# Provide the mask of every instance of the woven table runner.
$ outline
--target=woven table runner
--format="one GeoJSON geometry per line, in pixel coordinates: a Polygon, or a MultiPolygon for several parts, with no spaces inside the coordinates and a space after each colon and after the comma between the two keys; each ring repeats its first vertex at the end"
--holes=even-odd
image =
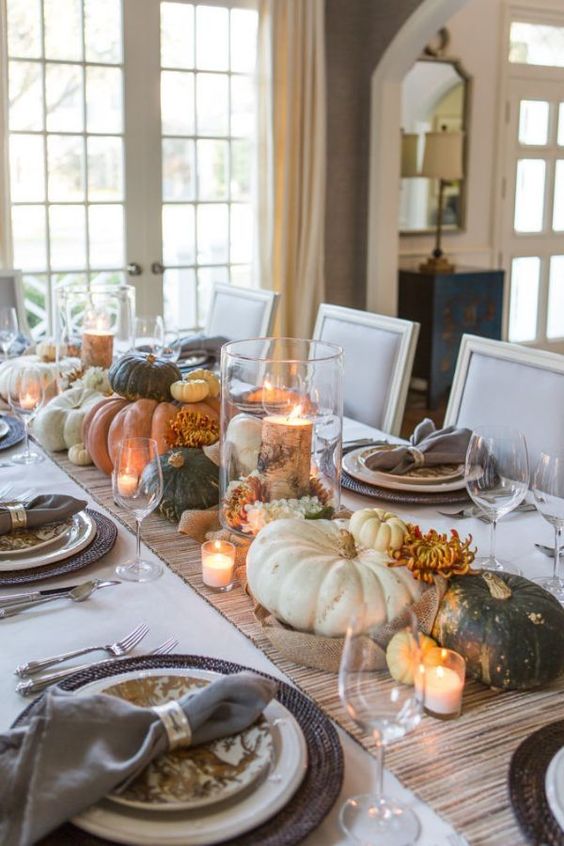
{"type": "MultiPolygon", "coordinates": [[[[550,687],[528,692],[495,692],[475,682],[468,682],[465,687],[463,716],[457,720],[444,722],[427,716],[416,731],[388,748],[386,755],[386,765],[403,783],[449,822],[473,846],[516,846],[526,843],[511,809],[508,790],[508,773],[511,756],[523,739],[546,724],[564,718],[564,677],[550,687]]],[[[321,707],[328,715],[373,755],[374,749],[372,741],[360,733],[347,717],[339,699],[336,675],[296,665],[282,658],[263,633],[252,612],[252,601],[238,587],[227,593],[215,593],[204,586],[201,575],[200,545],[176,531],[176,526],[154,513],[143,522],[143,542],[175,573],[250,639],[283,672],[321,707]]],[[[134,521],[113,503],[110,479],[93,467],[76,467],[62,454],[50,456],[64,471],[126,527],[134,529],[134,521]]]]}

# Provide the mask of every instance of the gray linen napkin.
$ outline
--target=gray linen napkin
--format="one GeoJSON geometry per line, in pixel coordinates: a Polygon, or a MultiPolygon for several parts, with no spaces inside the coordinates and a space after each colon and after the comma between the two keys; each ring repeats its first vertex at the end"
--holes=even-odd
{"type": "MultiPolygon", "coordinates": [[[[78,513],[86,508],[88,502],[69,496],[52,494],[54,495],[41,495],[34,498],[25,506],[28,528],[35,528],[50,524],[64,521],[78,513]]],[[[0,535],[7,534],[12,531],[12,519],[8,510],[0,505],[0,535]]]]}
{"type": "Polygon", "coordinates": [[[395,449],[379,451],[367,458],[365,464],[370,470],[388,472],[395,475],[403,475],[417,466],[431,466],[441,464],[458,464],[464,462],[468,445],[472,432],[466,428],[456,428],[452,426],[443,429],[437,430],[432,420],[426,418],[418,424],[410,438],[410,446],[399,446],[395,449]]]}
{"type": "Polygon", "coordinates": [[[196,353],[206,353],[212,358],[219,359],[221,348],[224,344],[228,342],[227,338],[220,336],[205,336],[203,333],[198,335],[190,336],[185,338],[180,341],[180,346],[181,350],[180,357],[180,362],[184,358],[194,355],[196,353]]]}
{"type": "MultiPolygon", "coordinates": [[[[118,787],[123,787],[139,774],[153,759],[167,750],[168,742],[163,722],[152,709],[138,707],[112,696],[101,694],[83,698],[55,687],[35,702],[24,723],[0,735],[0,843],[4,846],[29,846],[118,787]]],[[[241,732],[254,722],[277,692],[277,683],[247,671],[222,678],[201,691],[178,700],[192,727],[192,746],[241,732]]]]}

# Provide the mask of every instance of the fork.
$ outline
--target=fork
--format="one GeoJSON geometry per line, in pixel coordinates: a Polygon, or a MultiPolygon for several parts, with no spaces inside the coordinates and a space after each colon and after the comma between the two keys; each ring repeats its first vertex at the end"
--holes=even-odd
{"type": "MultiPolygon", "coordinates": [[[[448,512],[437,509],[437,512],[444,516],[457,519],[464,519],[472,517],[477,517],[485,522],[489,522],[477,506],[471,506],[452,512],[448,512]]],[[[531,503],[522,503],[513,510],[514,511],[523,513],[535,511],[536,507],[531,503]]]]}
{"type": "Polygon", "coordinates": [[[118,657],[126,654],[138,644],[146,635],[149,631],[149,627],[144,624],[140,624],[128,634],[116,642],[105,645],[93,646],[60,654],[46,658],[34,660],[21,664],[16,667],[15,673],[21,677],[26,677],[34,674],[46,668],[63,662],[67,660],[97,651],[105,651],[116,657],[118,657]]]}
{"type": "MultiPolygon", "coordinates": [[[[16,687],[16,691],[24,696],[33,695],[40,692],[46,688],[80,671],[109,664],[116,664],[123,660],[128,656],[123,655],[96,662],[93,664],[85,664],[48,674],[38,679],[30,679],[24,682],[20,682],[16,687]]],[[[156,655],[165,655],[170,653],[178,644],[178,640],[174,638],[169,638],[149,654],[156,655]]]]}

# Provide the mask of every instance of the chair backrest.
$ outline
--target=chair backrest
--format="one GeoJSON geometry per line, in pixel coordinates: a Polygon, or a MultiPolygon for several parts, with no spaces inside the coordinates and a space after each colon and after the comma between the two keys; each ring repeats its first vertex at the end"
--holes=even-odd
{"type": "Polygon", "coordinates": [[[470,335],[464,335],[462,339],[452,388],[445,418],[445,425],[453,424],[473,428],[479,425],[500,424],[513,426],[523,432],[527,440],[531,471],[533,471],[540,452],[544,449],[564,449],[564,355],[470,335]]]}
{"type": "Polygon", "coordinates": [[[234,340],[269,336],[271,332],[276,310],[279,295],[272,291],[242,288],[227,284],[216,283],[213,287],[205,332],[207,336],[212,337],[218,336],[234,340]]]}
{"type": "Polygon", "coordinates": [[[15,307],[18,319],[20,333],[28,338],[30,334],[24,300],[23,285],[20,271],[11,269],[0,269],[0,306],[15,307]]]}
{"type": "Polygon", "coordinates": [[[327,304],[321,304],[318,311],[314,334],[314,338],[339,344],[344,350],[344,410],[346,416],[390,433],[399,434],[405,406],[419,329],[418,323],[353,309],[327,304]]]}

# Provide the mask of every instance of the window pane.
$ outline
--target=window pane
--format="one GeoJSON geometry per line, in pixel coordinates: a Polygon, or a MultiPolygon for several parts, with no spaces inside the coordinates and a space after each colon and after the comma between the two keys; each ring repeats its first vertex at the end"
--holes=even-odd
{"type": "Polygon", "coordinates": [[[9,125],[11,130],[43,130],[43,74],[42,65],[37,63],[11,61],[9,65],[9,125]]]}
{"type": "Polygon", "coordinates": [[[194,142],[189,139],[163,139],[162,146],[163,192],[163,200],[193,200],[195,196],[194,142]]]}
{"type": "Polygon", "coordinates": [[[196,10],[196,62],[198,68],[206,70],[227,70],[229,53],[229,13],[227,9],[208,6],[198,6],[196,10]]]}
{"type": "Polygon", "coordinates": [[[549,103],[544,101],[528,100],[521,100],[520,105],[519,130],[519,143],[526,145],[546,145],[548,138],[549,103]]]}
{"type": "Polygon", "coordinates": [[[99,133],[118,133],[122,131],[123,123],[122,70],[118,68],[102,67],[87,67],[86,88],[87,116],[87,131],[99,133]]]}
{"type": "Polygon", "coordinates": [[[123,184],[123,142],[121,138],[99,136],[87,138],[88,178],[88,196],[90,201],[99,201],[122,200],[124,195],[123,184]]]}
{"type": "Polygon", "coordinates": [[[517,165],[514,227],[516,232],[538,232],[542,230],[543,224],[543,213],[545,182],[545,161],[536,159],[520,159],[517,165]]]}
{"type": "Polygon", "coordinates": [[[104,285],[111,285],[130,284],[130,279],[124,274],[126,273],[116,270],[106,272],[104,271],[89,274],[89,280],[91,284],[104,285]]]}
{"type": "Polygon", "coordinates": [[[509,329],[509,340],[518,342],[535,340],[537,331],[537,319],[540,264],[540,257],[519,257],[512,260],[509,329]]]}
{"type": "Polygon", "coordinates": [[[509,61],[513,63],[521,63],[533,65],[543,65],[557,67],[564,67],[564,27],[560,27],[519,22],[511,22],[510,38],[509,61]]]}
{"type": "Polygon", "coordinates": [[[554,202],[553,215],[553,229],[556,231],[564,231],[564,160],[557,160],[555,168],[554,202]]]}
{"type": "Polygon", "coordinates": [[[163,134],[180,135],[190,135],[194,133],[194,75],[190,73],[163,71],[161,75],[161,117],[163,134]]]}
{"type": "Polygon", "coordinates": [[[547,321],[547,338],[557,338],[564,337],[564,255],[552,256],[550,262],[549,291],[547,321]]]}
{"type": "Polygon", "coordinates": [[[45,52],[46,58],[61,60],[82,60],[82,35],[81,0],[44,0],[45,52]]]}
{"type": "Polygon", "coordinates": [[[85,49],[86,53],[86,60],[114,64],[122,61],[122,37],[121,0],[84,0],[85,49]]]}
{"type": "Polygon", "coordinates": [[[41,57],[41,0],[7,0],[7,19],[8,53],[11,56],[37,58],[41,57]]]}
{"type": "Polygon", "coordinates": [[[171,265],[189,265],[194,263],[195,254],[194,241],[194,207],[190,205],[163,205],[163,254],[164,264],[171,265]]]}
{"type": "Polygon", "coordinates": [[[20,134],[10,136],[10,176],[11,196],[12,202],[40,202],[45,199],[44,176],[44,158],[43,137],[35,135],[28,135],[20,134]]]}
{"type": "Polygon", "coordinates": [[[256,101],[255,94],[255,89],[252,78],[243,76],[235,76],[231,78],[231,131],[233,135],[240,136],[251,136],[255,130],[256,101]]]}
{"type": "Polygon", "coordinates": [[[253,282],[251,272],[251,266],[247,265],[233,265],[231,268],[231,283],[239,287],[253,288],[253,282]]]}
{"type": "Polygon", "coordinates": [[[251,157],[251,143],[246,140],[237,140],[232,143],[231,148],[231,194],[232,198],[241,200],[250,199],[251,189],[252,160],[251,157]]]}
{"type": "Polygon", "coordinates": [[[255,68],[257,48],[257,36],[258,16],[255,10],[231,9],[231,70],[239,72],[253,72],[255,68]]]}
{"type": "Polygon", "coordinates": [[[195,275],[195,271],[191,268],[183,268],[181,269],[169,269],[165,271],[163,282],[164,298],[164,318],[166,326],[176,326],[180,329],[187,330],[193,329],[198,325],[195,275]]]}
{"type": "Polygon", "coordinates": [[[564,146],[564,102],[559,104],[558,119],[558,125],[557,142],[559,146],[564,146]]]}
{"type": "Polygon", "coordinates": [[[86,266],[85,207],[80,205],[72,205],[58,206],[50,206],[49,213],[49,223],[51,254],[51,265],[54,269],[61,270],[81,269],[86,266]]]}
{"type": "Polygon", "coordinates": [[[24,292],[24,299],[29,327],[34,338],[41,336],[49,331],[48,318],[48,301],[47,297],[48,281],[48,276],[45,274],[27,274],[22,277],[24,292]]]}
{"type": "Polygon", "coordinates": [[[233,204],[231,207],[231,221],[230,234],[231,244],[230,261],[238,263],[249,263],[252,259],[253,229],[253,218],[251,206],[248,204],[233,204]]]}
{"type": "Polygon", "coordinates": [[[227,198],[227,176],[229,145],[227,141],[219,141],[203,140],[198,142],[197,148],[198,162],[198,200],[219,200],[227,198]]]}
{"type": "Polygon", "coordinates": [[[205,325],[210,306],[212,288],[216,284],[229,284],[229,278],[228,267],[222,266],[221,267],[201,268],[198,271],[198,323],[201,327],[205,325]]]}
{"type": "Polygon", "coordinates": [[[190,5],[177,3],[161,2],[161,63],[162,67],[179,68],[193,68],[194,64],[194,8],[190,5]]]}
{"type": "Polygon", "coordinates": [[[48,147],[48,197],[51,202],[55,201],[59,202],[80,201],[85,200],[84,145],[82,136],[48,135],[47,139],[48,147]]]}
{"type": "Polygon", "coordinates": [[[220,264],[228,261],[228,207],[224,204],[211,205],[207,204],[198,206],[197,216],[198,262],[204,264],[220,264]]]}
{"type": "Polygon", "coordinates": [[[199,135],[228,135],[228,76],[213,74],[197,74],[197,129],[199,135]]]}
{"type": "Polygon", "coordinates": [[[81,132],[84,128],[83,101],[83,70],[81,66],[66,64],[46,64],[47,131],[58,131],[81,132]]]}
{"type": "Polygon", "coordinates": [[[124,226],[123,205],[91,205],[88,210],[89,229],[90,267],[95,268],[107,268],[124,266],[124,226]]]}
{"type": "Polygon", "coordinates": [[[12,226],[14,261],[14,266],[28,270],[44,270],[47,264],[46,241],[45,208],[41,206],[12,206],[12,226]]]}

